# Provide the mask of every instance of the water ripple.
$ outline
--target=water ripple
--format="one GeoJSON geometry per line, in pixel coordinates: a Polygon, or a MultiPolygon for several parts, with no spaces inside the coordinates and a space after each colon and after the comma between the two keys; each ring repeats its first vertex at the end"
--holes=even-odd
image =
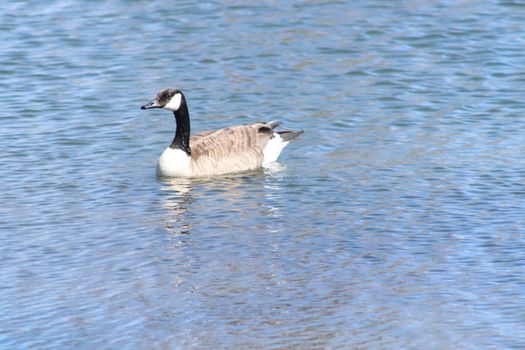
{"type": "Polygon", "coordinates": [[[356,2],[310,0],[301,2],[227,3],[112,2],[105,5],[67,0],[56,4],[9,3],[1,14],[0,96],[3,102],[0,137],[3,154],[0,169],[0,255],[5,263],[0,267],[0,348],[310,348],[524,348],[523,316],[525,308],[523,272],[525,184],[523,152],[523,67],[522,4],[516,1],[356,2]],[[198,131],[258,120],[281,120],[284,129],[305,129],[305,134],[288,148],[273,168],[210,179],[155,179],[155,160],[173,136],[174,117],[160,111],[145,114],[137,108],[159,88],[173,86],[184,89],[190,104],[193,130],[198,131]]]}

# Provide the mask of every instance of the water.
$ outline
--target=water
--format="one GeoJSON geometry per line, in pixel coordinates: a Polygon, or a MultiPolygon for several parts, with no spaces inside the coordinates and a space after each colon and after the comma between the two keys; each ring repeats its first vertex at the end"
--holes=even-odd
{"type": "Polygon", "coordinates": [[[171,6],[162,1],[59,2],[50,4],[34,1],[3,3],[0,18],[0,122],[0,233],[0,348],[220,349],[517,348],[525,348],[525,116],[524,5],[510,1],[311,1],[277,2],[180,2],[171,6]],[[157,157],[172,138],[174,121],[168,112],[139,110],[161,87],[183,88],[189,102],[193,130],[202,131],[258,120],[281,120],[284,129],[305,129],[305,134],[285,150],[278,165],[270,169],[204,180],[158,180],[153,173],[157,157]]]}

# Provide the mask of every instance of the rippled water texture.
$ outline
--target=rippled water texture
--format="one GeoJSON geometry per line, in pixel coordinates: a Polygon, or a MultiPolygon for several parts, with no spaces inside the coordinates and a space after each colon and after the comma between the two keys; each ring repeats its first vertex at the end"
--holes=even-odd
{"type": "Polygon", "coordinates": [[[0,348],[185,349],[307,349],[390,348],[434,349],[525,348],[525,6],[519,1],[273,1],[180,2],[114,1],[5,2],[0,13],[0,149],[0,348]],[[281,120],[283,129],[305,129],[305,135],[285,149],[278,166],[248,173],[201,180],[158,180],[153,173],[157,157],[173,136],[174,119],[167,111],[142,111],[138,108],[163,87],[176,87],[186,91],[195,132],[259,120],[281,120]]]}

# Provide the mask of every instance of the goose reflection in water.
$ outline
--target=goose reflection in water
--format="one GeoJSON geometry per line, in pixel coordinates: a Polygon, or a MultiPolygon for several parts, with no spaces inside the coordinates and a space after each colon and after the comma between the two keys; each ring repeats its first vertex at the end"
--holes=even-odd
{"type": "Polygon", "coordinates": [[[169,195],[164,198],[163,205],[166,210],[166,215],[163,220],[165,228],[170,232],[174,234],[190,234],[192,226],[184,220],[184,214],[187,212],[188,208],[192,201],[191,193],[192,187],[192,180],[185,178],[167,178],[162,180],[162,185],[161,190],[169,193],[169,195]]]}
{"type": "MultiPolygon", "coordinates": [[[[175,234],[190,234],[193,227],[189,222],[195,222],[196,215],[190,213],[193,205],[193,211],[198,211],[211,222],[215,222],[219,227],[227,224],[213,218],[220,219],[222,209],[238,212],[240,216],[245,208],[243,203],[250,197],[263,195],[271,199],[275,196],[275,181],[285,175],[285,167],[276,162],[267,168],[211,178],[161,178],[161,190],[168,194],[162,199],[162,204],[166,210],[166,214],[163,220],[166,229],[175,234]],[[253,182],[261,182],[258,192],[253,190],[253,182]],[[205,208],[197,208],[205,202],[205,208]]],[[[262,215],[266,216],[270,212],[272,216],[276,215],[278,208],[265,208],[255,208],[262,209],[262,215]]]]}

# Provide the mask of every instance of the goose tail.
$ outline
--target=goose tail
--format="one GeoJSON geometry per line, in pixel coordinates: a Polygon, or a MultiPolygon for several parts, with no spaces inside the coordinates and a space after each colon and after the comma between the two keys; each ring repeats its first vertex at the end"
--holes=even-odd
{"type": "Polygon", "coordinates": [[[279,131],[278,130],[277,135],[278,133],[282,140],[282,142],[287,142],[295,138],[304,133],[303,129],[299,131],[279,131]]]}
{"type": "Polygon", "coordinates": [[[270,163],[277,161],[280,154],[284,148],[289,142],[304,132],[302,131],[281,131],[277,132],[274,132],[272,138],[268,142],[266,146],[263,151],[264,156],[262,165],[264,166],[270,163]]]}

